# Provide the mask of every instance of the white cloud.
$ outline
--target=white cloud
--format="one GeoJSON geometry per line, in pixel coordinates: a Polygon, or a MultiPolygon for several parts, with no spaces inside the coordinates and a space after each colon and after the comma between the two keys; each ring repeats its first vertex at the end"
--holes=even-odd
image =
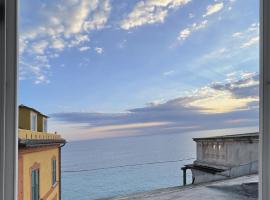
{"type": "Polygon", "coordinates": [[[92,15],[90,19],[85,22],[84,23],[83,27],[86,31],[97,30],[104,28],[108,20],[111,10],[111,6],[109,1],[104,1],[102,2],[101,2],[100,6],[97,12],[93,15],[92,15]]]}
{"type": "Polygon", "coordinates": [[[86,46],[82,46],[84,47],[80,47],[79,50],[80,51],[86,51],[90,49],[90,47],[86,46]]]}
{"type": "MultiPolygon", "coordinates": [[[[110,0],[95,0],[91,1],[87,0],[57,0],[52,4],[45,3],[39,7],[32,7],[29,3],[29,7],[36,11],[33,15],[33,21],[28,26],[23,26],[21,29],[19,43],[20,41],[20,58],[27,58],[27,63],[29,64],[23,66],[21,72],[26,77],[31,77],[30,75],[34,76],[38,83],[44,82],[42,77],[47,75],[46,70],[48,68],[41,66],[44,64],[49,66],[50,59],[55,58],[55,55],[59,56],[59,53],[67,48],[78,48],[78,50],[82,50],[90,42],[90,38],[89,34],[94,30],[98,30],[104,28],[108,20],[111,9],[110,0]],[[39,55],[46,55],[48,61],[45,63],[35,58],[39,55]],[[33,73],[31,66],[35,68],[40,68],[39,74],[33,73]],[[40,23],[35,23],[38,18],[40,23]],[[44,76],[40,76],[41,73],[44,76]]],[[[31,21],[31,17],[26,18],[31,21]]],[[[23,21],[25,18],[21,17],[23,21]]],[[[33,4],[33,5],[37,6],[37,4],[33,4]]]]}
{"type": "Polygon", "coordinates": [[[76,35],[75,35],[73,39],[70,41],[68,46],[71,47],[75,47],[80,45],[81,44],[86,43],[84,42],[89,42],[90,40],[89,36],[85,34],[78,34],[76,35]]]}
{"type": "Polygon", "coordinates": [[[236,32],[231,36],[234,37],[238,37],[242,35],[242,33],[240,32],[236,32]]]}
{"type": "Polygon", "coordinates": [[[228,82],[222,83],[214,83],[207,86],[201,88],[193,92],[191,96],[192,96],[193,100],[187,102],[186,106],[191,107],[196,107],[201,109],[201,112],[210,113],[224,113],[236,111],[238,110],[249,109],[249,105],[253,103],[258,103],[259,99],[257,92],[258,86],[259,85],[258,74],[253,72],[252,73],[246,72],[241,72],[240,74],[236,73],[231,73],[226,76],[230,78],[225,80],[228,82]]]}
{"type": "Polygon", "coordinates": [[[47,78],[43,75],[40,75],[39,77],[38,75],[35,81],[35,84],[45,83],[49,83],[50,81],[46,79],[47,78]]]}
{"type": "Polygon", "coordinates": [[[206,10],[206,13],[202,16],[205,17],[211,15],[218,12],[222,10],[224,6],[223,2],[219,2],[221,3],[216,3],[212,5],[209,5],[206,10]]]}
{"type": "Polygon", "coordinates": [[[174,70],[169,70],[171,71],[167,71],[162,74],[165,76],[170,76],[176,73],[175,72],[174,70]]]}
{"type": "Polygon", "coordinates": [[[59,38],[57,39],[53,39],[52,42],[52,48],[58,50],[63,50],[65,46],[65,44],[63,40],[59,38]]]}
{"type": "Polygon", "coordinates": [[[241,48],[246,48],[251,46],[254,45],[258,44],[259,40],[259,36],[256,36],[249,39],[249,40],[242,44],[241,48]]]}
{"type": "Polygon", "coordinates": [[[180,32],[177,39],[181,41],[184,41],[185,40],[194,32],[204,28],[207,26],[208,22],[209,21],[205,20],[199,23],[194,23],[190,26],[186,28],[181,31],[180,32]]]}
{"type": "Polygon", "coordinates": [[[33,51],[37,54],[42,54],[46,53],[44,52],[48,45],[48,42],[44,40],[37,42],[32,45],[32,47],[33,51]]]}
{"type": "Polygon", "coordinates": [[[199,90],[196,95],[200,96],[201,97],[196,100],[192,101],[187,104],[188,106],[200,108],[202,112],[209,113],[222,113],[231,112],[235,110],[239,110],[244,109],[249,105],[247,104],[254,102],[258,102],[258,97],[254,97],[240,98],[234,97],[230,91],[219,91],[209,87],[206,87],[199,90]]]}
{"type": "Polygon", "coordinates": [[[95,50],[98,54],[102,54],[104,51],[104,49],[100,47],[96,47],[95,50]]]}
{"type": "Polygon", "coordinates": [[[168,13],[169,10],[175,8],[182,6],[190,2],[192,0],[144,0],[138,2],[133,9],[124,20],[122,20],[120,25],[122,29],[128,30],[132,28],[133,28],[147,24],[161,23],[164,22],[165,18],[167,17],[168,13]]]}

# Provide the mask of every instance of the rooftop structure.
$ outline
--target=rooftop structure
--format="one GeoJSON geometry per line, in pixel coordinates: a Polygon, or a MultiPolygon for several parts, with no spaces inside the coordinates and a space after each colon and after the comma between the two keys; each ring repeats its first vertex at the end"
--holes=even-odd
{"type": "Polygon", "coordinates": [[[189,169],[192,171],[193,184],[199,183],[230,178],[257,173],[258,171],[258,153],[259,133],[248,133],[246,134],[229,135],[212,137],[196,138],[192,139],[197,143],[197,157],[193,164],[187,165],[182,168],[184,176],[183,184],[186,184],[186,170],[189,169]]]}
{"type": "Polygon", "coordinates": [[[111,198],[111,200],[170,200],[174,199],[181,200],[203,200],[207,199],[230,200],[258,200],[258,175],[252,175],[250,176],[245,176],[227,180],[217,181],[205,184],[192,185],[167,188],[136,194],[119,197],[111,198]]]}

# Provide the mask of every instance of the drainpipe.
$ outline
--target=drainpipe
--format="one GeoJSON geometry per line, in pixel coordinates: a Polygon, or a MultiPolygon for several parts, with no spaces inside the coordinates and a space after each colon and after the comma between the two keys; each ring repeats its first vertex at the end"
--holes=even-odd
{"type": "Polygon", "coordinates": [[[59,146],[59,156],[58,154],[59,158],[59,200],[61,200],[61,195],[62,197],[61,193],[62,189],[61,191],[61,184],[62,186],[61,181],[61,175],[62,177],[61,172],[61,148],[65,146],[66,142],[65,143],[59,146]]]}

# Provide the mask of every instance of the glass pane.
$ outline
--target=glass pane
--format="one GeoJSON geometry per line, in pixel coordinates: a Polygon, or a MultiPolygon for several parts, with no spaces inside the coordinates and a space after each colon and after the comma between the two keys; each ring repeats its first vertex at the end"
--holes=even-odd
{"type": "MultiPolygon", "coordinates": [[[[182,199],[188,196],[192,199],[202,198],[201,193],[207,199],[225,196],[229,199],[257,197],[258,174],[259,72],[259,0],[207,0],[203,1],[187,0],[134,0],[130,1],[110,0],[24,0],[20,8],[20,103],[49,116],[48,120],[43,120],[44,133],[38,133],[42,140],[30,141],[41,149],[39,158],[35,157],[31,162],[37,162],[44,166],[52,166],[52,182],[56,182],[56,176],[59,171],[62,189],[61,197],[65,200],[93,200],[124,196],[128,199],[150,199],[153,193],[160,199],[182,199]],[[187,185],[192,188],[192,192],[183,190],[187,185]],[[51,161],[53,155],[58,157],[56,161],[51,161]],[[159,188],[169,192],[161,194],[159,188]],[[48,146],[54,150],[45,151],[48,146]]],[[[49,175],[41,170],[40,177],[42,191],[50,191],[51,183],[45,183],[43,177],[49,175]]],[[[34,117],[31,129],[40,128],[39,115],[34,117]]],[[[21,132],[23,145],[27,142],[23,136],[28,129],[21,132]]],[[[26,149],[33,152],[30,145],[26,149]]]]}

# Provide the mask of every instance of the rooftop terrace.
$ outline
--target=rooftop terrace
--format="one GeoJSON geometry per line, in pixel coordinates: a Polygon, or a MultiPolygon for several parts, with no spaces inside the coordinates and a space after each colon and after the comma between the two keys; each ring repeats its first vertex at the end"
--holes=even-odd
{"type": "Polygon", "coordinates": [[[23,129],[19,129],[19,136],[18,134],[19,142],[20,146],[29,146],[27,147],[33,146],[48,145],[55,144],[59,144],[67,142],[58,134],[54,133],[49,133],[33,131],[23,129]]]}
{"type": "Polygon", "coordinates": [[[258,175],[251,175],[249,176],[245,176],[233,179],[228,179],[226,180],[213,182],[205,184],[194,185],[190,185],[183,187],[176,187],[161,189],[143,193],[126,196],[121,197],[111,198],[111,200],[175,200],[206,200],[204,199],[211,200],[258,200],[258,175]]]}

